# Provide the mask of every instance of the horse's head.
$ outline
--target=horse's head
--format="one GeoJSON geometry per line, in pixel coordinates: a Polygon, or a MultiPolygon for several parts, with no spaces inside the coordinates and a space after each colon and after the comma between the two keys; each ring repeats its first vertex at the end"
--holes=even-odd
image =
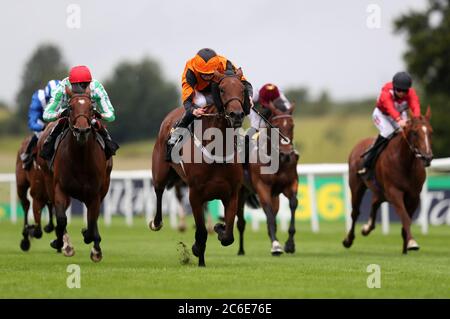
{"type": "Polygon", "coordinates": [[[290,161],[291,157],[295,152],[293,144],[294,128],[294,120],[292,115],[295,107],[293,104],[292,106],[287,112],[283,112],[273,108],[272,114],[269,120],[274,127],[278,128],[281,134],[278,141],[279,147],[280,158],[280,162],[286,162],[290,161]],[[284,139],[285,136],[288,140],[284,139]]]}
{"type": "Polygon", "coordinates": [[[423,160],[425,166],[429,166],[433,158],[432,145],[432,136],[433,130],[430,124],[430,120],[431,114],[430,107],[428,107],[426,114],[421,116],[417,118],[412,117],[408,124],[405,128],[405,134],[410,147],[416,156],[422,160],[423,160]]]}
{"type": "Polygon", "coordinates": [[[229,119],[230,123],[233,128],[241,127],[245,115],[243,107],[244,107],[245,93],[244,86],[241,81],[242,74],[242,70],[238,69],[236,73],[228,71],[222,73],[215,71],[212,82],[214,102],[220,113],[224,113],[227,119],[229,119]]]}
{"type": "Polygon", "coordinates": [[[73,93],[70,89],[66,86],[65,90],[69,99],[68,103],[69,105],[68,109],[69,111],[69,127],[73,134],[76,138],[77,142],[83,144],[88,140],[89,135],[91,131],[91,121],[94,115],[94,111],[89,86],[84,93],[78,94],[73,93]]]}

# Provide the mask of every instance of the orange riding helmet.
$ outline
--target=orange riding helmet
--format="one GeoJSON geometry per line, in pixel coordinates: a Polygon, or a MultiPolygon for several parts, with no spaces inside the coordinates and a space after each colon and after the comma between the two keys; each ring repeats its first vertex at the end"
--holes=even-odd
{"type": "Polygon", "coordinates": [[[214,71],[218,69],[220,62],[219,58],[214,50],[208,48],[204,48],[199,51],[195,56],[192,61],[192,65],[196,72],[204,74],[210,74],[214,73],[214,71]]]}

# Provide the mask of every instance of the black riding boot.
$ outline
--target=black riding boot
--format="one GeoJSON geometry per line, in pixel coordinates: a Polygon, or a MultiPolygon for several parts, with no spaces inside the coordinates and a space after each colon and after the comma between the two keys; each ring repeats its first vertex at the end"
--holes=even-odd
{"type": "Polygon", "coordinates": [[[67,123],[67,119],[65,118],[61,118],[56,125],[55,125],[43,144],[42,149],[40,153],[40,157],[46,160],[50,161],[53,155],[56,141],[57,137],[63,132],[65,127],[67,123]]]}
{"type": "Polygon", "coordinates": [[[363,175],[367,173],[370,169],[372,169],[377,158],[386,145],[389,140],[388,138],[384,138],[384,137],[380,135],[379,134],[377,138],[369,150],[365,152],[364,157],[364,159],[363,168],[358,171],[358,174],[363,175]]]}
{"type": "Polygon", "coordinates": [[[32,154],[31,154],[33,149],[36,145],[38,141],[38,138],[34,133],[30,141],[27,146],[26,150],[20,155],[20,159],[21,159],[23,163],[22,166],[24,169],[28,170],[32,167],[31,166],[33,159],[32,154]]]}
{"type": "Polygon", "coordinates": [[[117,153],[115,152],[119,149],[119,145],[114,141],[112,139],[109,133],[106,128],[103,125],[97,132],[101,135],[105,143],[105,152],[106,160],[107,160],[117,153]]]}
{"type": "Polygon", "coordinates": [[[180,120],[174,127],[169,136],[169,138],[167,142],[166,155],[166,161],[170,162],[171,161],[172,161],[171,155],[171,151],[183,134],[184,130],[185,129],[194,121],[195,117],[192,112],[192,110],[187,110],[184,114],[182,118],[180,120]]]}

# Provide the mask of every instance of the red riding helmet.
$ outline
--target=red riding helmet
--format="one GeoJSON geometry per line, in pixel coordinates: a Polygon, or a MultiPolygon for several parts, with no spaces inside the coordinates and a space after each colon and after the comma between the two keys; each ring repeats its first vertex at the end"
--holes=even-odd
{"type": "Polygon", "coordinates": [[[69,79],[70,83],[92,82],[92,77],[89,69],[85,66],[74,66],[76,67],[72,67],[69,73],[69,79]]]}
{"type": "Polygon", "coordinates": [[[276,99],[280,97],[280,93],[276,85],[268,83],[269,84],[265,84],[260,90],[259,93],[259,98],[260,102],[265,103],[267,103],[276,99]]]}

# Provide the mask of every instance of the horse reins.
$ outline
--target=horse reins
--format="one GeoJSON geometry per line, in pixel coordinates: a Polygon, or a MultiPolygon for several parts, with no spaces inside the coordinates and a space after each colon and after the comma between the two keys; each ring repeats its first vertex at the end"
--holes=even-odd
{"type": "Polygon", "coordinates": [[[410,143],[406,135],[404,130],[402,128],[401,130],[402,136],[405,141],[407,144],[409,148],[415,156],[417,158],[424,159],[425,157],[419,150],[410,143]]]}

